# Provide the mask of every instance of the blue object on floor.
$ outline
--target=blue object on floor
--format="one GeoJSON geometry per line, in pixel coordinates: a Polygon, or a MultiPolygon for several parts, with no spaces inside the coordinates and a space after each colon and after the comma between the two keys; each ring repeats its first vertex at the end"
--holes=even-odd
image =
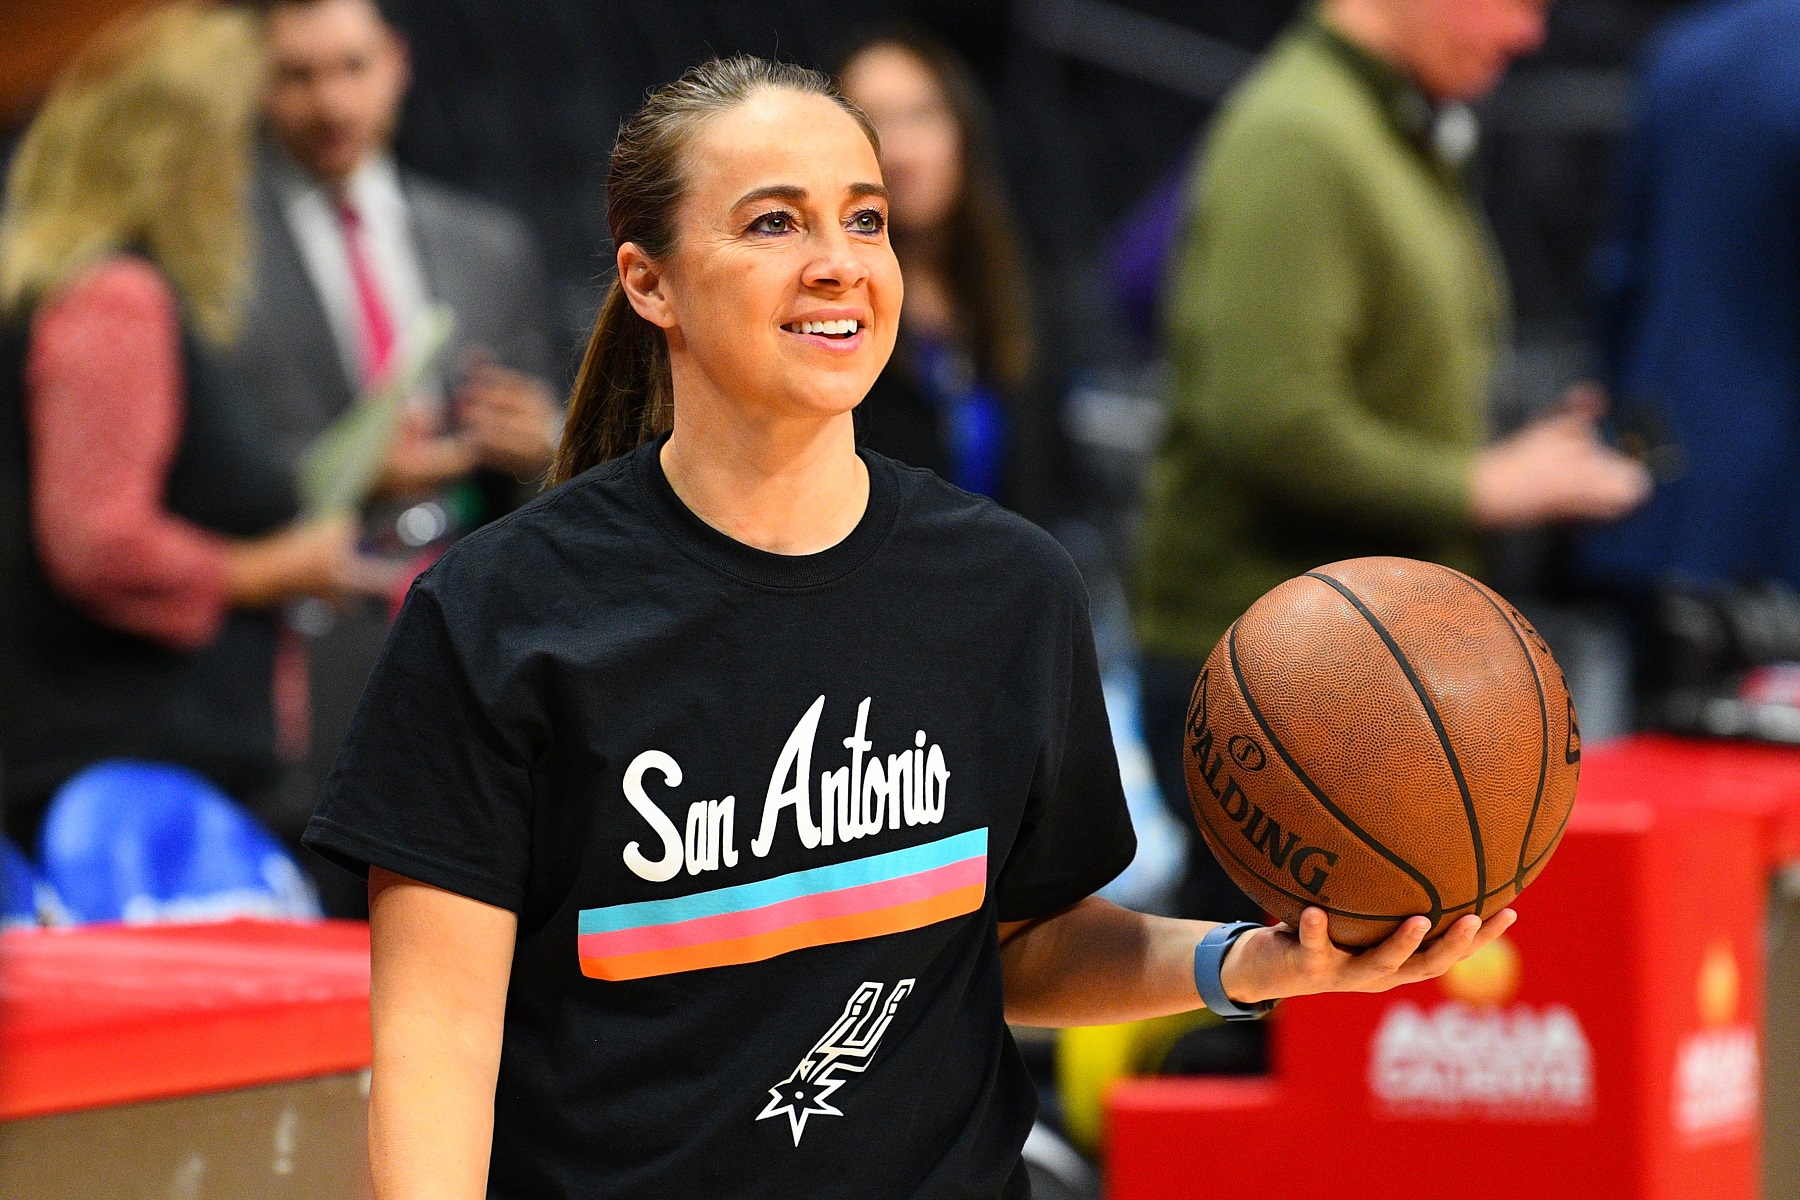
{"type": "Polygon", "coordinates": [[[89,767],[69,780],[57,793],[45,818],[41,838],[43,872],[77,922],[118,921],[133,923],[222,920],[237,917],[309,919],[322,915],[313,886],[272,833],[205,778],[180,766],[116,759],[89,767]]]}
{"type": "Polygon", "coordinates": [[[43,880],[29,859],[10,839],[0,836],[0,928],[34,927],[48,923],[56,923],[61,907],[57,902],[53,889],[43,880]]]}

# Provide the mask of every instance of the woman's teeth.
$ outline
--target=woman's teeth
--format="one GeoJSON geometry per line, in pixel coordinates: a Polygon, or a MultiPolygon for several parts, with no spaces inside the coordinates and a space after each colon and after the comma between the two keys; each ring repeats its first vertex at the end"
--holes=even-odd
{"type": "Polygon", "coordinates": [[[832,336],[841,336],[853,334],[858,331],[859,323],[854,319],[841,319],[843,320],[797,322],[787,327],[797,332],[832,336]]]}

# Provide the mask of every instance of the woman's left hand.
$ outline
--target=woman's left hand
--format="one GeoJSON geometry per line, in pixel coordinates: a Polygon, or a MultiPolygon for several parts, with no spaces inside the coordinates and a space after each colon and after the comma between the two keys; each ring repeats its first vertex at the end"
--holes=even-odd
{"type": "Polygon", "coordinates": [[[1326,992],[1384,992],[1400,985],[1433,979],[1502,935],[1516,921],[1516,911],[1506,908],[1485,922],[1472,914],[1462,917],[1428,947],[1422,944],[1431,922],[1421,915],[1410,918],[1382,943],[1354,953],[1339,947],[1330,940],[1326,912],[1311,906],[1301,914],[1298,932],[1286,924],[1251,931],[1236,939],[1222,966],[1221,981],[1228,997],[1240,1004],[1326,992]]]}

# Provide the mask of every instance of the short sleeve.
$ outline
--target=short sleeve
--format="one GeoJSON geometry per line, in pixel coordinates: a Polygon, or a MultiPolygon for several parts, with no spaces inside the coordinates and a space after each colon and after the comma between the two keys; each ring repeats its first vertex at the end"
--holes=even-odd
{"type": "Polygon", "coordinates": [[[998,877],[997,898],[999,921],[1031,920],[1052,915],[1098,891],[1127,867],[1136,853],[1136,841],[1125,799],[1107,715],[1086,599],[1073,606],[1067,663],[1061,673],[1060,702],[1050,716],[1049,728],[1020,830],[998,877]]]}
{"type": "Polygon", "coordinates": [[[523,903],[530,855],[531,799],[530,757],[471,678],[440,600],[428,586],[428,575],[412,590],[397,619],[302,842],[323,856],[365,877],[370,865],[516,912],[523,903]]]}

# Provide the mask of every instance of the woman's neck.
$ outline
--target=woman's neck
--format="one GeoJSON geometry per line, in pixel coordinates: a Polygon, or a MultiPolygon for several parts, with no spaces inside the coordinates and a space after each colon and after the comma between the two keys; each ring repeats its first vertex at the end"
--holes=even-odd
{"type": "Polygon", "coordinates": [[[848,412],[829,417],[769,420],[744,412],[729,401],[683,403],[678,388],[673,431],[659,458],[665,475],[681,502],[711,527],[746,545],[776,554],[801,555],[827,550],[852,533],[867,507],[870,485],[866,466],[855,451],[853,419],[848,412]]]}

